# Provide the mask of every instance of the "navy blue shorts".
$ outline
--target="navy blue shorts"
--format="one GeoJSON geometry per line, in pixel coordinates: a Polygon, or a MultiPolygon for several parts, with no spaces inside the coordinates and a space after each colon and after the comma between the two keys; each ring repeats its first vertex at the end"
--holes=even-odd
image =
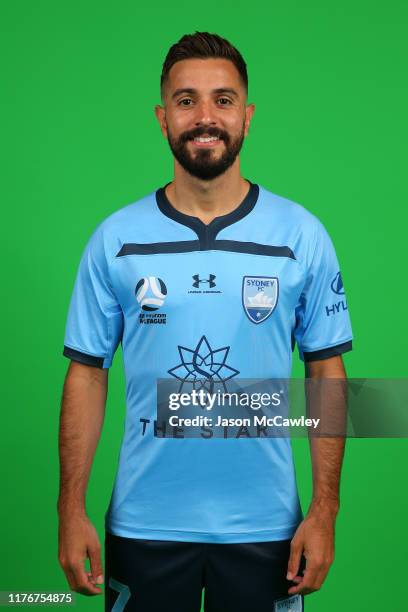
{"type": "MultiPolygon", "coordinates": [[[[295,584],[285,578],[290,551],[290,540],[236,544],[212,543],[198,543],[124,538],[105,532],[105,612],[200,612],[203,597],[205,612],[248,612],[303,611],[303,595],[289,600],[288,589],[295,584]]],[[[305,567],[305,560],[302,556],[300,575],[305,567]]]]}

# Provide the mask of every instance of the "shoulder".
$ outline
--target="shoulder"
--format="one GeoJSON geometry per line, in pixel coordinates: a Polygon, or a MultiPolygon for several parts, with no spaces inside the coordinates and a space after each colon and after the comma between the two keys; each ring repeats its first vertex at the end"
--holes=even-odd
{"type": "Polygon", "coordinates": [[[113,232],[118,230],[121,230],[131,224],[136,223],[139,225],[152,219],[157,209],[156,204],[156,191],[153,191],[145,196],[120,208],[112,213],[101,222],[98,227],[103,232],[113,232]]]}
{"type": "Polygon", "coordinates": [[[331,240],[323,224],[317,216],[300,203],[280,195],[260,186],[259,203],[260,202],[258,223],[264,226],[273,238],[289,245],[298,260],[307,266],[315,256],[316,251],[331,249],[331,240]]]}
{"type": "Polygon", "coordinates": [[[88,247],[94,252],[101,256],[104,255],[108,260],[114,259],[124,242],[150,241],[154,241],[154,234],[160,219],[156,202],[156,190],[145,196],[118,209],[105,218],[96,225],[88,241],[88,247]]]}
{"type": "Polygon", "coordinates": [[[301,227],[303,231],[314,235],[324,230],[324,227],[319,218],[301,204],[271,191],[260,185],[260,193],[259,197],[262,204],[261,208],[264,214],[273,220],[273,222],[280,222],[282,225],[294,227],[301,227]]]}

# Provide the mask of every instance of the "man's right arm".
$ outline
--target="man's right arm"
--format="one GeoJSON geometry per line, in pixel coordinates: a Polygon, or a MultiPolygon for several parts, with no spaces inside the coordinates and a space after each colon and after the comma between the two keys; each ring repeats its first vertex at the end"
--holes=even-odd
{"type": "Polygon", "coordinates": [[[97,533],[86,513],[86,491],[93,460],[103,425],[108,385],[108,369],[103,369],[71,361],[69,366],[64,385],[61,409],[59,434],[60,486],[57,508],[59,517],[59,549],[58,558],[72,590],[88,595],[102,594],[101,589],[95,585],[103,581],[100,545],[97,533]],[[84,564],[89,557],[91,572],[87,572],[84,564]]]}

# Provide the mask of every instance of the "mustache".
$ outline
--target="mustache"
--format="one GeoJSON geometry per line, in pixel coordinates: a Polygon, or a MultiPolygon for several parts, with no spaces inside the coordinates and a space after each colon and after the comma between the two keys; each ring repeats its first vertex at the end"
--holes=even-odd
{"type": "Polygon", "coordinates": [[[184,143],[197,137],[205,135],[216,137],[227,142],[228,143],[230,139],[228,133],[224,130],[214,127],[206,127],[198,127],[194,129],[184,132],[179,136],[179,142],[184,143]]]}

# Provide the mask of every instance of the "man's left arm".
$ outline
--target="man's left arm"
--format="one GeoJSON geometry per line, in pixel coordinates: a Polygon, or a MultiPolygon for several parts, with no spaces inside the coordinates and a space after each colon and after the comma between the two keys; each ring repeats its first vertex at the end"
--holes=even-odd
{"type": "MultiPolygon", "coordinates": [[[[345,437],[319,437],[311,435],[309,438],[312,464],[313,486],[312,500],[307,514],[297,530],[292,540],[287,578],[297,584],[287,591],[291,595],[300,593],[304,595],[320,589],[334,560],[334,543],[335,523],[339,507],[339,493],[340,477],[345,445],[345,437]],[[298,575],[300,561],[303,554],[306,559],[306,567],[303,576],[298,575]]],[[[326,359],[306,362],[306,376],[311,379],[326,379],[331,378],[345,380],[346,376],[341,355],[326,359]]]]}

